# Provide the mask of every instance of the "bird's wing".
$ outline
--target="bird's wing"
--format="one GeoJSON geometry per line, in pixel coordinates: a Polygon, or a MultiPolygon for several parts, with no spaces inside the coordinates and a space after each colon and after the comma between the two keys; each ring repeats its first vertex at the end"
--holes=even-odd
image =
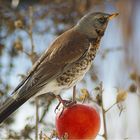
{"type": "Polygon", "coordinates": [[[51,46],[42,57],[38,60],[33,69],[28,76],[26,80],[25,79],[22,88],[21,86],[20,93],[23,95],[32,96],[38,92],[42,87],[50,81],[58,76],[63,72],[66,67],[69,68],[70,65],[80,59],[85,53],[89,48],[89,42],[86,36],[81,33],[78,32],[73,29],[72,29],[68,31],[67,31],[57,38],[51,46]],[[28,95],[26,94],[27,92],[28,94],[28,95]]]}

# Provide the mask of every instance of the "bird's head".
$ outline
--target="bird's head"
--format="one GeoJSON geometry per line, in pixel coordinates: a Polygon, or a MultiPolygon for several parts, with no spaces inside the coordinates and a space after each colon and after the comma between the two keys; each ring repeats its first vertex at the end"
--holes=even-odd
{"type": "Polygon", "coordinates": [[[90,37],[91,38],[101,37],[103,36],[109,20],[110,20],[118,15],[118,13],[109,14],[105,13],[97,12],[95,13],[90,13],[81,18],[80,20],[75,27],[80,31],[84,33],[90,37]]]}

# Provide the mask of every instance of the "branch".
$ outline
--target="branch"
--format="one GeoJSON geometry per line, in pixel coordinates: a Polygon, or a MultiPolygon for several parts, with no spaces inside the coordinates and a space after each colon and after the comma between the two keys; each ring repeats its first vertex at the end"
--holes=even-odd
{"type": "MultiPolygon", "coordinates": [[[[29,16],[30,20],[29,29],[28,33],[31,41],[31,54],[30,52],[29,56],[32,62],[33,65],[35,61],[36,61],[34,56],[36,55],[35,50],[35,48],[33,40],[33,7],[30,6],[29,9],[29,16]]],[[[35,98],[36,112],[36,119],[35,134],[35,140],[38,140],[38,132],[39,118],[39,112],[38,114],[39,110],[38,97],[35,98]]]]}
{"type": "Polygon", "coordinates": [[[39,103],[38,97],[35,98],[36,110],[36,122],[35,131],[36,129],[35,134],[35,140],[38,140],[38,130],[39,116],[39,108],[38,101],[39,103]]]}
{"type": "Polygon", "coordinates": [[[118,103],[116,102],[108,108],[105,112],[106,113],[111,109],[118,103]]]}
{"type": "Polygon", "coordinates": [[[101,100],[102,100],[101,106],[103,118],[104,130],[104,134],[101,136],[103,136],[105,140],[107,140],[107,130],[106,119],[106,115],[105,117],[106,113],[106,112],[104,108],[103,97],[103,87],[101,82],[100,87],[101,100]]]}
{"type": "Polygon", "coordinates": [[[32,30],[33,26],[33,7],[29,7],[29,16],[30,20],[29,29],[29,33],[28,31],[31,42],[31,54],[33,54],[35,49],[33,39],[33,34],[32,30]]]}

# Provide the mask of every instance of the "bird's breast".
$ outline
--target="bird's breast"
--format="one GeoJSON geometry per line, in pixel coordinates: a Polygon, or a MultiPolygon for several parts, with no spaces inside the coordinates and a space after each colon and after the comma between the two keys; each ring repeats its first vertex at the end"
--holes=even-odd
{"type": "Polygon", "coordinates": [[[73,86],[78,82],[83,79],[84,76],[89,69],[96,54],[98,47],[99,46],[95,46],[99,44],[94,45],[96,44],[91,44],[88,51],[84,57],[73,64],[72,64],[70,68],[64,72],[61,76],[58,77],[57,80],[59,86],[66,86],[64,87],[69,88],[73,86]]]}

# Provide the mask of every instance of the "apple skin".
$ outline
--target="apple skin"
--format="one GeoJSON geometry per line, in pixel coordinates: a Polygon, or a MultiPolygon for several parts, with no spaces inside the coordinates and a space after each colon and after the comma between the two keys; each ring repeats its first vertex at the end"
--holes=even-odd
{"type": "Polygon", "coordinates": [[[72,106],[64,109],[62,112],[58,112],[56,116],[56,129],[59,138],[63,138],[66,133],[67,133],[68,137],[68,139],[95,139],[99,131],[100,127],[100,117],[96,110],[92,107],[85,105],[80,104],[76,104],[72,106]]]}

